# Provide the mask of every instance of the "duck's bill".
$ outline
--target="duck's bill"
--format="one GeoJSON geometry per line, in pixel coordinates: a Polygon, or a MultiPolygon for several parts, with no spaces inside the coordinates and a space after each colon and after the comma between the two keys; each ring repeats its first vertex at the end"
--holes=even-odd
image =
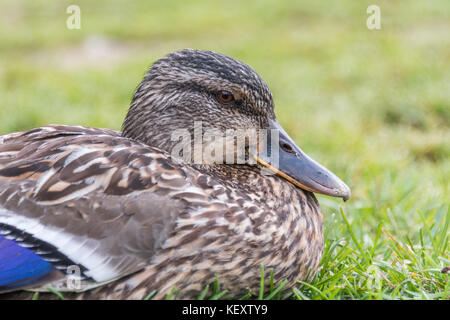
{"type": "Polygon", "coordinates": [[[330,171],[306,155],[293,141],[276,120],[270,123],[270,134],[268,135],[263,147],[260,146],[258,151],[255,155],[255,159],[261,164],[273,172],[281,176],[295,185],[305,190],[335,197],[341,197],[344,201],[348,200],[351,194],[350,188],[334,174],[330,171]]]}

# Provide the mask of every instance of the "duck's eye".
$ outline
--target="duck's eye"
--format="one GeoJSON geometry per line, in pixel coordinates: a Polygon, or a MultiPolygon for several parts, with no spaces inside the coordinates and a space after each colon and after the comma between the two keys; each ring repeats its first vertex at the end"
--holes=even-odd
{"type": "Polygon", "coordinates": [[[224,90],[222,90],[218,92],[217,95],[218,100],[223,103],[229,103],[233,101],[234,101],[234,97],[232,93],[228,91],[224,90]]]}

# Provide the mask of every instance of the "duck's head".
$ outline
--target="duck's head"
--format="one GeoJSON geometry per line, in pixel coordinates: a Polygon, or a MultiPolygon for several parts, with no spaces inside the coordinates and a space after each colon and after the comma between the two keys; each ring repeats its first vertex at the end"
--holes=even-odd
{"type": "Polygon", "coordinates": [[[276,119],[271,91],[260,76],[248,65],[222,54],[199,50],[182,50],[168,55],[153,64],[136,90],[128,113],[123,126],[123,135],[180,156],[187,161],[206,163],[213,165],[232,162],[237,165],[252,165],[252,161],[257,165],[266,168],[304,190],[342,198],[346,201],[350,196],[350,188],[331,172],[307,156],[286,133],[276,119]]]}

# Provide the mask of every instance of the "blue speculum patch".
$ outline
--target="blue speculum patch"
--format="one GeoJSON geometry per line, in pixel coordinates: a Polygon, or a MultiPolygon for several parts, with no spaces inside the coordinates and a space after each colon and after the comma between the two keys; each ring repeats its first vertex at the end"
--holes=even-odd
{"type": "Polygon", "coordinates": [[[0,235],[0,291],[10,290],[11,289],[28,286],[38,282],[48,274],[54,270],[53,266],[51,264],[29,249],[21,246],[17,243],[0,235]]]}

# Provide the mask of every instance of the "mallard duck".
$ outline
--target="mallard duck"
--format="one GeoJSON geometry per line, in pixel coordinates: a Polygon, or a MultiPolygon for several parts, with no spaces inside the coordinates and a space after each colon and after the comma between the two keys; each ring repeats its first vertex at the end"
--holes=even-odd
{"type": "Polygon", "coordinates": [[[267,85],[251,67],[230,57],[214,52],[188,49],[169,54],[153,64],[136,90],[121,131],[78,126],[52,125],[0,136],[0,292],[9,294],[19,290],[46,291],[50,288],[66,293],[66,297],[85,299],[143,299],[156,290],[155,298],[162,298],[176,288],[179,298],[193,298],[207,285],[218,279],[223,289],[234,295],[259,290],[261,264],[268,275],[272,269],[276,281],[287,280],[286,289],[295,285],[298,280],[309,281],[318,269],[323,247],[322,214],[313,192],[348,199],[351,190],[338,177],[306,155],[294,142],[276,120],[272,95],[267,85]],[[196,153],[199,149],[215,150],[207,161],[196,153]],[[254,132],[270,132],[267,137],[252,144],[254,132]],[[220,139],[201,137],[212,129],[220,139]],[[251,133],[243,138],[240,150],[237,142],[242,136],[243,129],[251,133]],[[230,138],[225,133],[231,129],[240,134],[230,138]]]}

